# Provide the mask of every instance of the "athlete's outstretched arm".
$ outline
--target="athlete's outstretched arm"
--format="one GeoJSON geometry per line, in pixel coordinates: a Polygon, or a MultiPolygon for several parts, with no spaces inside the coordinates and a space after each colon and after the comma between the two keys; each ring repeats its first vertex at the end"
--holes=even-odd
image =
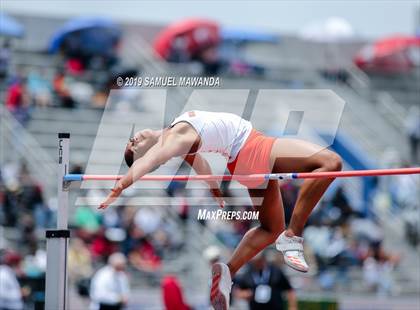
{"type": "Polygon", "coordinates": [[[172,158],[184,155],[188,152],[191,146],[190,142],[185,140],[183,136],[177,133],[169,133],[164,136],[162,135],[157,143],[148,150],[144,156],[134,162],[128,171],[126,175],[117,182],[114,188],[104,201],[100,205],[99,209],[104,209],[117,199],[123,190],[131,185],[136,181],[146,174],[152,171],[157,167],[165,163],[172,158]]]}
{"type": "MultiPolygon", "coordinates": [[[[198,175],[211,175],[212,171],[210,166],[207,160],[199,154],[197,153],[195,154],[189,154],[184,157],[184,159],[193,169],[198,175]]],[[[223,199],[223,195],[220,189],[219,182],[215,181],[205,181],[209,186],[211,192],[213,196],[222,208],[226,205],[223,199]]]]}

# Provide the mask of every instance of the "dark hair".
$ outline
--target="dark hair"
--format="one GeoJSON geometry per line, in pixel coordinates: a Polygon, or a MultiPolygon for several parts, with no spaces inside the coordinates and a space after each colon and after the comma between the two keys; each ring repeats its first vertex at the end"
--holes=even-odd
{"type": "Polygon", "coordinates": [[[124,158],[126,163],[128,167],[131,167],[133,163],[134,159],[134,154],[132,150],[131,151],[128,147],[125,149],[124,158]]]}

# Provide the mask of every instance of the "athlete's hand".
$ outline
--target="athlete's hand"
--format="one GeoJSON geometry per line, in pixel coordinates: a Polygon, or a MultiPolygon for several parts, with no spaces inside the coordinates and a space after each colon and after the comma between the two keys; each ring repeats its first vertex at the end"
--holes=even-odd
{"type": "Polygon", "coordinates": [[[120,195],[122,191],[122,187],[118,185],[113,189],[112,189],[108,196],[106,198],[100,205],[98,208],[99,209],[105,209],[115,201],[120,195]]]}
{"type": "Polygon", "coordinates": [[[221,208],[224,208],[226,204],[223,198],[223,195],[220,189],[218,188],[211,188],[210,191],[212,194],[212,195],[217,202],[221,208]]]}

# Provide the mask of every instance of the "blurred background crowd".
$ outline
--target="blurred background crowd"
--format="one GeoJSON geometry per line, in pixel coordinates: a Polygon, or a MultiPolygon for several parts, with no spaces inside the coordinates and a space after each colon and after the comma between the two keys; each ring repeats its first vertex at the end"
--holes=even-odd
{"type": "MultiPolygon", "coordinates": [[[[147,100],[148,93],[140,88],[125,90],[116,84],[116,77],[155,76],[221,76],[225,88],[264,89],[332,89],[347,102],[339,132],[331,146],[344,160],[346,169],[390,168],[420,165],[420,8],[411,12],[418,17],[411,33],[386,35],[382,37],[366,38],[345,18],[335,16],[307,25],[295,33],[268,32],[254,27],[231,28],[216,20],[198,17],[182,19],[168,24],[137,22],[124,23],[104,16],[58,17],[0,12],[0,136],[0,309],[43,309],[46,262],[45,229],[54,227],[56,222],[56,133],[64,130],[72,133],[71,173],[84,173],[105,108],[115,117],[136,113],[139,123],[158,124],[164,110],[170,114],[181,110],[189,95],[188,91],[171,88],[167,110],[158,108],[147,100]]],[[[192,190],[183,183],[172,182],[159,191],[145,189],[128,191],[125,204],[98,213],[94,204],[88,203],[89,197],[104,196],[104,191],[98,188],[73,185],[71,189],[69,272],[71,309],[99,309],[100,304],[111,304],[116,309],[208,309],[209,265],[228,256],[248,229],[258,223],[251,221],[196,221],[199,203],[191,204],[185,197],[192,195],[200,200],[210,196],[206,189],[192,190]],[[165,206],[138,206],[131,200],[138,196],[165,197],[165,206]],[[113,272],[120,278],[115,289],[113,272]]],[[[285,301],[290,309],[339,309],[361,309],[376,296],[414,301],[417,306],[420,289],[419,261],[420,227],[420,181],[418,176],[402,175],[349,181],[337,180],[313,213],[305,230],[305,254],[311,266],[310,274],[302,275],[283,267],[280,255],[271,249],[254,259],[234,281],[233,304],[240,309],[280,309],[285,301]],[[255,299],[255,278],[246,276],[255,273],[264,278],[264,270],[269,270],[270,283],[279,299],[267,301],[255,299]]],[[[286,182],[280,185],[287,220],[291,217],[300,182],[286,182]]],[[[272,135],[282,136],[264,118],[253,121],[254,126],[272,135]]],[[[98,172],[105,171],[108,158],[122,158],[122,153],[109,151],[103,160],[94,163],[98,172]]],[[[241,196],[228,184],[221,184],[226,197],[241,196]]],[[[246,203],[227,207],[236,210],[248,210],[251,206],[246,203]]],[[[209,102],[214,109],[224,109],[216,102],[209,102]]],[[[177,172],[184,174],[189,172],[185,166],[177,172]]]]}

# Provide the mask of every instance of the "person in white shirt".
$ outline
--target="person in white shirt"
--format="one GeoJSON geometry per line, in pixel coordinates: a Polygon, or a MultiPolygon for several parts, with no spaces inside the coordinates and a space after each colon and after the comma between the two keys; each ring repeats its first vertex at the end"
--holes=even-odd
{"type": "Polygon", "coordinates": [[[91,307],[90,305],[91,310],[118,310],[124,308],[127,304],[129,299],[130,291],[128,276],[125,271],[126,265],[126,257],[121,253],[113,253],[108,260],[108,264],[97,271],[93,277],[91,283],[90,289],[91,307]]]}
{"type": "MultiPolygon", "coordinates": [[[[122,191],[143,176],[174,157],[181,157],[194,169],[197,174],[206,175],[212,174],[210,165],[200,154],[211,152],[220,154],[227,159],[227,167],[232,175],[240,175],[301,172],[324,172],[341,170],[341,159],[337,154],[318,145],[297,139],[268,137],[254,129],[250,122],[234,114],[219,112],[211,112],[194,110],[186,112],[178,117],[164,130],[143,130],[135,134],[128,143],[124,155],[127,164],[130,168],[126,175],[117,182],[115,187],[101,204],[100,209],[106,208],[118,198],[122,191]]],[[[303,254],[303,229],[310,214],[334,178],[323,179],[306,179],[302,184],[289,225],[286,230],[284,213],[278,180],[240,180],[239,182],[247,187],[252,200],[264,197],[262,204],[254,206],[259,212],[259,226],[251,229],[246,233],[227,264],[218,262],[212,266],[213,279],[211,293],[212,306],[218,310],[228,308],[232,276],[253,257],[274,242],[277,249],[283,253],[285,264],[303,273],[309,270],[303,254]]],[[[222,208],[224,203],[218,182],[209,180],[207,182],[215,198],[222,208]]]]}
{"type": "Polygon", "coordinates": [[[1,264],[0,267],[0,310],[19,310],[23,309],[22,291],[17,279],[15,271],[9,266],[5,264],[1,264]]]}

